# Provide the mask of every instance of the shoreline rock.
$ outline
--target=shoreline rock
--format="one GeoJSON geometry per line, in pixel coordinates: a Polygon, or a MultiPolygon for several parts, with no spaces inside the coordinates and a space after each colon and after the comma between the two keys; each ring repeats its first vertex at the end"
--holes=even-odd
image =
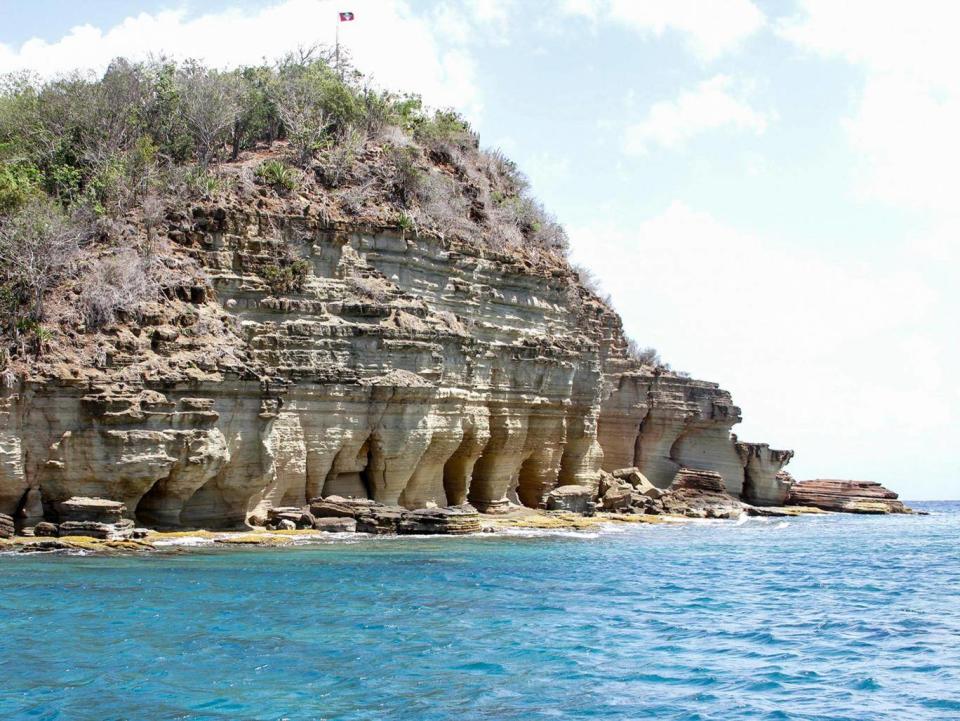
{"type": "Polygon", "coordinates": [[[880,483],[868,481],[824,479],[816,479],[797,482],[793,486],[787,500],[788,505],[816,507],[828,511],[861,514],[889,514],[914,512],[900,501],[898,494],[884,487],[880,483]]]}
{"type": "Polygon", "coordinates": [[[677,473],[672,483],[660,500],[666,512],[693,518],[705,518],[732,519],[737,518],[747,510],[748,506],[730,495],[727,491],[721,476],[716,472],[698,469],[682,468],[677,473]]]}

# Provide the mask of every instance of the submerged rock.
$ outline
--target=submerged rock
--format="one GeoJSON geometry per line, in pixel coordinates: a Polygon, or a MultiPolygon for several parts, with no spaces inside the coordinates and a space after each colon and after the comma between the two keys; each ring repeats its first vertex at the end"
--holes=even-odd
{"type": "Polygon", "coordinates": [[[808,506],[830,511],[851,513],[870,514],[907,513],[912,511],[897,499],[899,495],[876,482],[848,480],[818,479],[797,482],[792,488],[787,501],[788,505],[808,506]]]}

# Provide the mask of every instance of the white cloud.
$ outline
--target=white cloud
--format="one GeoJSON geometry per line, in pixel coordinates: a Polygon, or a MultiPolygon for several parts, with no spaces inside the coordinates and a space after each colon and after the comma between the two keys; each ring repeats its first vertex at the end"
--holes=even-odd
{"type": "MultiPolygon", "coordinates": [[[[285,0],[251,11],[228,9],[191,18],[182,10],[134,15],[107,29],[82,24],[54,43],[32,38],[17,49],[0,44],[0,72],[27,68],[47,76],[79,68],[101,70],[116,56],[142,58],[151,53],[181,58],[196,57],[221,68],[275,58],[299,46],[319,42],[333,43],[339,4],[315,0],[285,0]]],[[[475,118],[482,107],[476,80],[474,62],[461,38],[440,33],[430,18],[416,15],[403,0],[353,0],[351,6],[357,20],[340,24],[340,42],[350,50],[359,69],[372,74],[377,82],[385,87],[420,92],[432,105],[457,107],[475,118]]],[[[498,3],[471,3],[468,24],[497,19],[498,3]]]]}
{"type": "Polygon", "coordinates": [[[467,9],[477,20],[488,23],[503,24],[508,21],[513,11],[513,0],[467,0],[467,9]]]}
{"type": "Polygon", "coordinates": [[[682,33],[693,52],[706,60],[712,60],[739,47],[745,40],[765,26],[765,15],[749,0],[713,0],[706,2],[695,0],[671,0],[660,2],[649,2],[644,0],[565,0],[560,9],[567,14],[587,17],[594,20],[608,19],[631,28],[643,35],[661,36],[670,31],[682,33]]]}
{"type": "Polygon", "coordinates": [[[671,149],[678,149],[696,136],[709,131],[725,128],[763,134],[768,124],[768,115],[753,108],[744,100],[735,95],[734,83],[730,77],[721,74],[700,83],[695,89],[682,91],[674,100],[656,102],[651,108],[646,118],[639,123],[628,126],[624,134],[624,149],[628,154],[645,154],[651,144],[671,149]]]}
{"type": "Polygon", "coordinates": [[[843,123],[850,142],[861,158],[859,194],[908,208],[957,215],[955,188],[960,180],[960,89],[960,45],[956,41],[956,28],[960,20],[960,4],[922,0],[908,4],[855,1],[843,2],[804,0],[801,13],[781,24],[779,34],[804,49],[824,57],[841,59],[865,70],[864,84],[855,109],[843,123]]]}
{"type": "MultiPolygon", "coordinates": [[[[875,448],[868,437],[860,444],[864,451],[883,458],[890,473],[902,473],[905,488],[923,486],[930,477],[939,479],[941,497],[960,494],[960,465],[956,458],[956,430],[960,425],[957,408],[960,403],[960,341],[955,331],[960,305],[955,273],[960,264],[960,211],[954,190],[960,183],[960,80],[960,45],[956,41],[956,28],[960,20],[960,5],[950,1],[916,0],[908,4],[859,0],[801,0],[797,14],[778,25],[778,35],[813,55],[847,63],[863,73],[849,116],[840,121],[858,162],[855,191],[859,196],[917,212],[903,236],[908,242],[895,260],[899,268],[919,274],[924,289],[935,294],[935,302],[909,324],[890,327],[885,348],[873,343],[875,361],[866,365],[867,375],[850,383],[871,384],[889,401],[891,410],[906,404],[908,418],[890,422],[885,429],[890,448],[875,448]],[[875,371],[877,367],[890,366],[886,381],[875,371]],[[888,361],[892,357],[903,367],[898,370],[888,361]]],[[[890,282],[888,295],[911,304],[918,289],[890,282]]],[[[851,422],[854,428],[862,422],[860,415],[851,422]]]]}
{"type": "Polygon", "coordinates": [[[535,189],[544,187],[549,184],[554,184],[569,178],[571,174],[571,165],[570,158],[564,155],[557,154],[548,150],[543,150],[529,155],[523,159],[522,167],[530,179],[535,189]]]}
{"type": "Polygon", "coordinates": [[[933,278],[947,251],[954,267],[960,263],[960,248],[945,249],[938,238],[929,243],[930,254],[918,256],[914,248],[878,249],[869,265],[844,259],[841,254],[810,253],[797,244],[785,245],[741,230],[677,201],[655,216],[632,227],[609,221],[570,229],[574,259],[593,269],[624,318],[625,328],[640,344],[657,346],[667,361],[700,377],[720,382],[744,409],[745,422],[736,432],[745,440],[763,441],[798,451],[791,469],[801,477],[868,477],[918,495],[946,492],[947,468],[938,479],[915,477],[918,459],[947,459],[960,423],[956,370],[960,355],[949,331],[958,309],[950,278],[933,278]]]}

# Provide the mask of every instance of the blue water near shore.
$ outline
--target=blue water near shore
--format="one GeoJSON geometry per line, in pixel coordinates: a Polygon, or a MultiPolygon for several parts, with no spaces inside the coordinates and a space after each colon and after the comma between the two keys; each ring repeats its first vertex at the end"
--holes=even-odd
{"type": "Polygon", "coordinates": [[[394,721],[552,719],[795,720],[960,719],[960,503],[916,504],[934,515],[906,517],[833,516],[638,527],[596,535],[382,539],[278,550],[226,550],[130,558],[19,555],[0,557],[0,719],[130,720],[377,719],[394,721]]]}

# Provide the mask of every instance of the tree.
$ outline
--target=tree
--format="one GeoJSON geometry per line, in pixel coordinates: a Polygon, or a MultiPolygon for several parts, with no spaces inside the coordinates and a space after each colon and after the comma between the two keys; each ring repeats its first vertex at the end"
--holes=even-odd
{"type": "Polygon", "coordinates": [[[207,69],[197,64],[187,64],[181,71],[179,79],[179,91],[180,107],[189,133],[194,143],[197,160],[202,167],[206,168],[218,149],[225,144],[241,112],[241,92],[236,76],[207,69]]]}
{"type": "Polygon", "coordinates": [[[300,165],[307,165],[324,136],[333,126],[332,120],[319,100],[323,92],[321,79],[313,69],[292,68],[281,74],[274,86],[273,99],[290,143],[296,151],[300,165]]]}
{"type": "Polygon", "coordinates": [[[628,356],[644,365],[659,368],[669,369],[669,365],[664,363],[660,357],[658,352],[655,348],[649,347],[643,348],[632,339],[628,339],[627,352],[628,356]]]}
{"type": "Polygon", "coordinates": [[[12,324],[15,330],[19,322],[24,319],[35,323],[42,319],[44,296],[74,265],[82,244],[90,235],[86,224],[67,217],[55,202],[45,199],[32,199],[13,215],[0,221],[0,277],[6,290],[11,294],[14,301],[12,324]],[[25,315],[21,309],[24,304],[27,308],[25,315]]]}

